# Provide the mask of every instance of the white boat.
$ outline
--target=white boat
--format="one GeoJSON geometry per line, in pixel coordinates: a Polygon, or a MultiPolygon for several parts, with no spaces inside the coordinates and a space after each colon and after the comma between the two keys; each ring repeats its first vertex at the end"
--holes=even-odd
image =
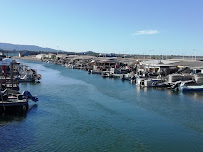
{"type": "Polygon", "coordinates": [[[198,84],[193,80],[189,80],[191,81],[184,81],[180,83],[179,88],[180,91],[203,91],[203,84],[198,84]]]}
{"type": "Polygon", "coordinates": [[[36,73],[38,72],[37,71],[33,69],[28,69],[24,70],[24,71],[20,73],[19,82],[39,82],[40,78],[41,80],[41,75],[36,73]]]}

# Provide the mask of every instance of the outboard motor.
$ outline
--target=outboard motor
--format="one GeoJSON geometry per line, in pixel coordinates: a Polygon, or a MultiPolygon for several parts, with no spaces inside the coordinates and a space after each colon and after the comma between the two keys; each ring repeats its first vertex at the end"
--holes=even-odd
{"type": "Polygon", "coordinates": [[[32,94],[28,91],[24,91],[23,94],[23,95],[29,99],[33,100],[31,101],[37,102],[38,100],[38,98],[31,95],[32,94]]]}

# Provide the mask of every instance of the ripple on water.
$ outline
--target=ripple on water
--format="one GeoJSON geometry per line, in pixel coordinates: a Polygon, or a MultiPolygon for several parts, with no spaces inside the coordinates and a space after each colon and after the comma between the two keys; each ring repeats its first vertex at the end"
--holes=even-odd
{"type": "Polygon", "coordinates": [[[85,71],[73,70],[69,70],[60,66],[28,61],[30,66],[38,68],[38,72],[42,74],[42,80],[40,84],[21,84],[21,88],[29,90],[33,93],[38,95],[40,100],[37,107],[27,113],[26,117],[21,119],[17,117],[9,122],[4,118],[1,122],[5,121],[5,125],[0,127],[0,147],[6,151],[93,151],[185,151],[200,151],[203,149],[202,124],[203,120],[202,116],[202,106],[201,98],[192,95],[178,94],[174,94],[166,91],[151,89],[141,89],[127,83],[114,79],[104,79],[97,75],[88,75],[85,71]]]}

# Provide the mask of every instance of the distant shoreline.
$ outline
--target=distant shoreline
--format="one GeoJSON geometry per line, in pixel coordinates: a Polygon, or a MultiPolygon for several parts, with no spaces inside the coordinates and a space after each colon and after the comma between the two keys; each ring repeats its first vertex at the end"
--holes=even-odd
{"type": "Polygon", "coordinates": [[[31,55],[33,56],[29,56],[21,57],[14,56],[11,58],[18,59],[26,60],[39,61],[43,61],[40,59],[38,59],[34,56],[36,55],[31,55]]]}

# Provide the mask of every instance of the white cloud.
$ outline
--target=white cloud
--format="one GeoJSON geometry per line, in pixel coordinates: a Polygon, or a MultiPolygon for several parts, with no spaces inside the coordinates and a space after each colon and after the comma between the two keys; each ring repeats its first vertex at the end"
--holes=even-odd
{"type": "Polygon", "coordinates": [[[139,31],[138,31],[132,34],[133,36],[140,35],[148,35],[157,34],[160,32],[156,30],[141,30],[139,31]]]}

